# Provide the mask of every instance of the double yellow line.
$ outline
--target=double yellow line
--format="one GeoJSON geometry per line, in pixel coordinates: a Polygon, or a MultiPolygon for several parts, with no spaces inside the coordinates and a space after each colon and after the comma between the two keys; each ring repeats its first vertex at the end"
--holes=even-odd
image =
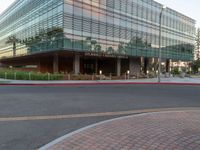
{"type": "Polygon", "coordinates": [[[59,115],[36,116],[32,116],[16,117],[9,117],[1,118],[0,116],[0,122],[4,122],[19,121],[28,121],[45,120],[52,120],[67,119],[80,118],[97,117],[115,116],[125,115],[129,115],[145,113],[157,112],[168,111],[177,111],[194,110],[200,110],[200,107],[184,107],[180,108],[168,108],[150,109],[135,110],[125,111],[109,112],[91,113],[77,114],[59,115]]]}

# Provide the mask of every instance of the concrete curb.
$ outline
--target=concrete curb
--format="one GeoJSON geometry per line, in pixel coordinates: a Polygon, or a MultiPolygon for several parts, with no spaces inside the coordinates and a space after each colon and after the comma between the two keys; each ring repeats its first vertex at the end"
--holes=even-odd
{"type": "Polygon", "coordinates": [[[67,134],[59,138],[58,138],[51,142],[38,149],[39,150],[46,150],[53,146],[54,145],[59,144],[57,143],[61,142],[67,138],[81,132],[96,126],[101,125],[105,123],[110,123],[108,122],[116,121],[122,119],[133,117],[139,117],[149,115],[155,114],[166,113],[182,112],[184,112],[199,111],[200,111],[200,110],[194,110],[196,109],[192,110],[193,109],[189,110],[185,109],[187,110],[180,110],[168,111],[152,112],[132,115],[125,116],[117,118],[107,120],[99,122],[100,123],[97,123],[81,128],[73,132],[67,134]]]}
{"type": "Polygon", "coordinates": [[[200,83],[188,83],[172,82],[160,82],[162,83],[154,82],[84,82],[82,83],[6,83],[0,84],[0,86],[74,86],[91,85],[177,85],[194,86],[200,86],[200,83]]]}

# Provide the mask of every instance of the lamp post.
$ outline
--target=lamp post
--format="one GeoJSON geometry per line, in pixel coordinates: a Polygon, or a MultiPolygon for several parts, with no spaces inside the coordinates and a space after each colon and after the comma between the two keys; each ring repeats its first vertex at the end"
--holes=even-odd
{"type": "Polygon", "coordinates": [[[99,71],[100,76],[100,80],[101,80],[102,74],[102,70],[99,71]]]}
{"type": "Polygon", "coordinates": [[[131,71],[127,70],[128,81],[130,78],[130,72],[131,71]]]}
{"type": "Polygon", "coordinates": [[[102,75],[102,70],[101,71],[100,69],[99,74],[102,75]]]}
{"type": "Polygon", "coordinates": [[[161,62],[162,58],[161,49],[161,39],[162,25],[162,15],[165,8],[166,10],[166,6],[163,6],[160,13],[159,20],[159,56],[158,63],[159,61],[158,72],[158,81],[160,84],[161,80],[160,74],[161,72],[161,62]]]}

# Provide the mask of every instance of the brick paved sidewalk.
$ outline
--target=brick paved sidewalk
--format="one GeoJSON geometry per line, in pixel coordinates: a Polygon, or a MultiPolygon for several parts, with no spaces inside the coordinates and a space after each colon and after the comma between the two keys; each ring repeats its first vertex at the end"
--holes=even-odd
{"type": "Polygon", "coordinates": [[[200,111],[196,110],[190,111],[169,112],[153,113],[130,116],[112,120],[108,121],[80,130],[79,131],[66,136],[59,143],[58,139],[52,146],[52,143],[46,147],[42,147],[45,149],[54,150],[200,150],[200,111]]]}

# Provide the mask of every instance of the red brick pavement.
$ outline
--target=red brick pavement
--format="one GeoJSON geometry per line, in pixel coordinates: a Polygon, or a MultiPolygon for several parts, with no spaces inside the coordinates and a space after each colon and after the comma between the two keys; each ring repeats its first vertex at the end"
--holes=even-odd
{"type": "Polygon", "coordinates": [[[79,132],[72,135],[52,146],[47,149],[52,150],[200,150],[200,111],[194,111],[169,112],[153,113],[139,115],[135,115],[127,117],[121,118],[100,124],[79,132]]]}

